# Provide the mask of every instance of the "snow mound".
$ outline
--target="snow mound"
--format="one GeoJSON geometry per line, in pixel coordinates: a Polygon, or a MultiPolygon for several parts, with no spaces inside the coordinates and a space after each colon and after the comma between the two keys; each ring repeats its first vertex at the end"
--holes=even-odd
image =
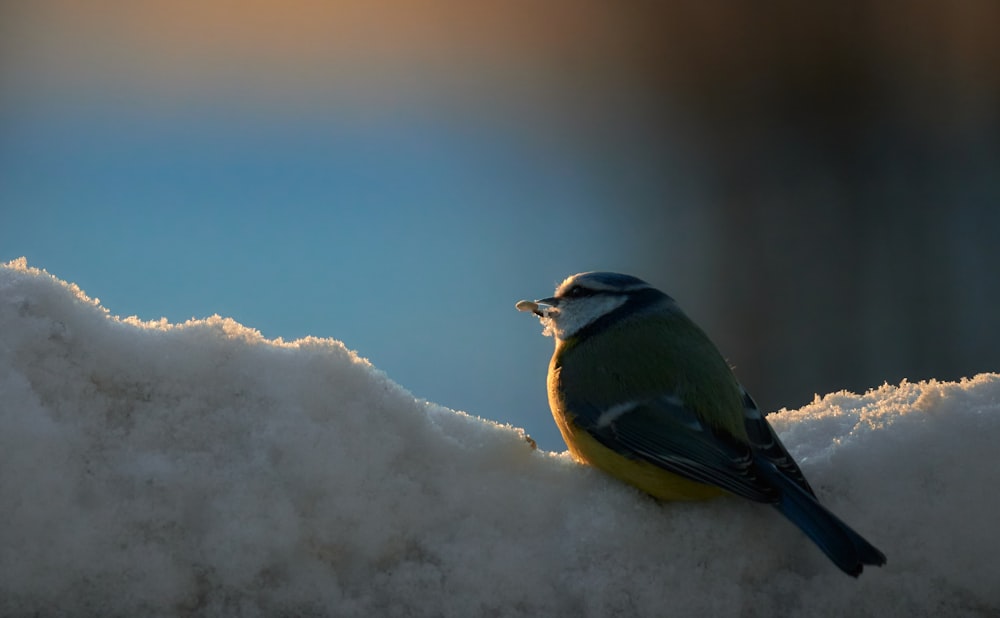
{"type": "Polygon", "coordinates": [[[703,503],[663,505],[560,454],[536,451],[522,431],[420,401],[336,340],[311,338],[290,342],[265,340],[258,332],[219,316],[177,324],[116,318],[75,286],[27,265],[23,258],[0,267],[0,615],[297,616],[794,616],[980,616],[1000,613],[1000,535],[996,534],[1000,472],[995,453],[1000,436],[1000,374],[984,374],[956,383],[927,382],[886,385],[860,396],[845,392],[828,395],[799,410],[782,410],[769,417],[824,503],[888,555],[886,568],[868,568],[857,581],[840,573],[803,535],[771,508],[728,498],[703,503]]]}

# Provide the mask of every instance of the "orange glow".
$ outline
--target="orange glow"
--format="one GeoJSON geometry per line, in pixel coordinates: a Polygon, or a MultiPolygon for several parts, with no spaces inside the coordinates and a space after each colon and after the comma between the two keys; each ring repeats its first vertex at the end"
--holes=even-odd
{"type": "Polygon", "coordinates": [[[937,3],[903,6],[780,3],[767,12],[751,6],[686,3],[651,3],[638,7],[607,0],[482,0],[388,0],[383,2],[302,0],[106,1],[41,0],[4,6],[0,18],[0,70],[30,84],[76,84],[93,88],[124,87],[159,98],[184,97],[193,92],[234,92],[280,97],[329,93],[345,96],[397,93],[400,88],[455,96],[492,88],[499,95],[515,90],[558,94],[563,104],[576,103],[581,92],[597,97],[653,89],[700,109],[742,85],[749,75],[819,80],[846,69],[834,63],[847,54],[879,76],[934,70],[956,76],[958,89],[992,88],[1000,51],[989,25],[1000,22],[1000,6],[995,3],[937,3]]]}
{"type": "Polygon", "coordinates": [[[249,0],[74,3],[41,1],[7,13],[17,63],[35,72],[51,72],[80,79],[99,79],[108,76],[138,81],[142,88],[165,93],[181,88],[233,84],[313,90],[335,88],[337,80],[394,80],[441,72],[508,75],[557,69],[594,67],[596,63],[618,65],[630,39],[618,12],[600,2],[463,2],[456,0],[395,1],[375,3],[356,1],[329,2],[302,0],[287,2],[249,0]]]}

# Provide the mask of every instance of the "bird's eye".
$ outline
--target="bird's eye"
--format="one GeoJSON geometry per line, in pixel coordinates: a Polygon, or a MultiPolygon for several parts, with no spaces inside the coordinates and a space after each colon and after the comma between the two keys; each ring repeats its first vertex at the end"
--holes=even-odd
{"type": "Polygon", "coordinates": [[[573,286],[564,293],[564,296],[574,298],[583,296],[587,293],[584,288],[580,286],[573,286]]]}

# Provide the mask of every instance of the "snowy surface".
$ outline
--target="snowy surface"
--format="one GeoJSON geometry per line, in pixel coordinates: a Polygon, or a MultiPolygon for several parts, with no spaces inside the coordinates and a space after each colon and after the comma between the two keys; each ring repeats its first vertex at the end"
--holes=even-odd
{"type": "Polygon", "coordinates": [[[769,417],[827,505],[888,555],[887,567],[867,569],[857,581],[840,573],[807,539],[771,508],[728,498],[703,503],[662,505],[559,454],[533,450],[522,431],[421,401],[335,340],[271,341],[231,320],[216,317],[179,324],[118,319],[76,287],[18,261],[0,267],[0,615],[611,616],[993,616],[1000,615],[1000,463],[1000,374],[983,374],[959,383],[932,382],[882,386],[863,395],[839,392],[769,417]]]}

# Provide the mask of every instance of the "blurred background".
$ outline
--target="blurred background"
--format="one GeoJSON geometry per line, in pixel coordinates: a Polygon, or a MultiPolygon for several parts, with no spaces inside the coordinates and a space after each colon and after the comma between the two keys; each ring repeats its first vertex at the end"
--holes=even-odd
{"type": "Polygon", "coordinates": [[[927,378],[952,379],[1000,369],[1000,241],[1000,4],[991,1],[927,2],[620,3],[611,0],[211,1],[0,2],[0,261],[19,257],[81,287],[117,315],[177,321],[219,313],[273,337],[332,336],[357,351],[418,397],[527,429],[543,448],[563,450],[545,401],[544,376],[552,344],[535,320],[512,309],[517,299],[544,297],[569,273],[598,269],[635,273],[672,294],[716,341],[765,410],[801,407],[819,393],[927,378]]]}

